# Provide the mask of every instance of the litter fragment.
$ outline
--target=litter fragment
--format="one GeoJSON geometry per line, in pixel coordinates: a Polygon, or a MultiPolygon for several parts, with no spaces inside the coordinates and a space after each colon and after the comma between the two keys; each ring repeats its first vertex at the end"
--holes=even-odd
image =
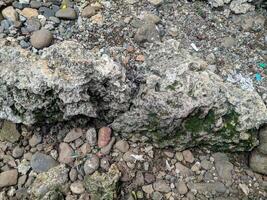
{"type": "Polygon", "coordinates": [[[249,76],[240,74],[229,74],[227,78],[227,81],[233,83],[240,85],[240,86],[243,90],[252,91],[254,90],[253,82],[251,78],[249,76]]]}
{"type": "Polygon", "coordinates": [[[170,166],[170,165],[166,159],[166,167],[168,171],[171,171],[174,167],[175,166],[170,166]]]}
{"type": "Polygon", "coordinates": [[[267,66],[267,64],[265,63],[259,63],[258,66],[263,69],[264,68],[267,66]]]}
{"type": "Polygon", "coordinates": [[[257,81],[261,81],[262,79],[261,74],[260,73],[256,73],[255,77],[257,81]]]}
{"type": "Polygon", "coordinates": [[[144,161],[143,155],[138,155],[132,154],[131,157],[132,157],[136,160],[140,161],[144,161]]]}
{"type": "Polygon", "coordinates": [[[240,182],[239,186],[246,196],[247,195],[249,194],[249,189],[247,185],[245,184],[241,184],[240,182]]]}
{"type": "Polygon", "coordinates": [[[197,46],[193,43],[191,43],[191,47],[196,51],[199,51],[199,47],[198,49],[197,46]]]}

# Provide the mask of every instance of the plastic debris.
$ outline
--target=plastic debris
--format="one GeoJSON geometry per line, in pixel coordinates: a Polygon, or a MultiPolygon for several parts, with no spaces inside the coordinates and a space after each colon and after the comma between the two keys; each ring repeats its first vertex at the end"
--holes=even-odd
{"type": "Polygon", "coordinates": [[[199,51],[199,47],[198,49],[197,46],[193,43],[191,43],[191,47],[196,51],[199,51]]]}
{"type": "Polygon", "coordinates": [[[262,77],[260,73],[256,73],[255,77],[257,81],[261,81],[262,79],[262,77]]]}
{"type": "Polygon", "coordinates": [[[259,63],[258,66],[263,69],[263,68],[267,67],[267,64],[265,63],[259,63]]]}
{"type": "Polygon", "coordinates": [[[138,155],[132,154],[131,157],[133,157],[135,160],[140,161],[144,161],[143,155],[138,155]]]}
{"type": "Polygon", "coordinates": [[[243,90],[252,91],[254,90],[253,82],[251,78],[248,76],[244,76],[241,74],[230,74],[232,75],[228,75],[227,80],[229,82],[234,83],[240,85],[240,86],[243,90]]]}
{"type": "Polygon", "coordinates": [[[166,167],[168,171],[171,171],[174,167],[175,166],[170,166],[170,165],[166,159],[166,167]]]}

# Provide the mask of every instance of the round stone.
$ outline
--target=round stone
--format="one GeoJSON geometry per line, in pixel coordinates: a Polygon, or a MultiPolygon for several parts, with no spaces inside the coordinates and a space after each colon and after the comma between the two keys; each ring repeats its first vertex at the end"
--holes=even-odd
{"type": "Polygon", "coordinates": [[[88,156],[88,158],[84,164],[84,170],[85,174],[91,174],[95,172],[98,168],[100,163],[99,159],[96,155],[92,154],[88,156]]]}
{"type": "Polygon", "coordinates": [[[52,33],[49,31],[45,29],[40,29],[42,30],[35,31],[32,35],[30,39],[30,41],[33,47],[35,47],[37,49],[41,49],[45,47],[47,47],[52,43],[53,37],[52,33]]]}
{"type": "Polygon", "coordinates": [[[119,151],[124,153],[128,151],[129,149],[129,145],[127,141],[123,140],[119,140],[115,145],[115,148],[119,150],[119,151]]]}
{"type": "Polygon", "coordinates": [[[18,158],[22,157],[22,156],[24,152],[24,148],[22,147],[17,146],[13,149],[12,154],[12,155],[14,158],[18,158]]]}
{"type": "Polygon", "coordinates": [[[83,182],[78,181],[73,183],[70,185],[70,187],[71,191],[75,194],[80,194],[84,193],[85,189],[82,183],[83,182]]]}

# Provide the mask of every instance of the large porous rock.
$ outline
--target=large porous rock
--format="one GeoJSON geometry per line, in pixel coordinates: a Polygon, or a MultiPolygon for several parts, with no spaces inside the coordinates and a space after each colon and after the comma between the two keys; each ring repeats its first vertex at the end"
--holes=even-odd
{"type": "Polygon", "coordinates": [[[104,121],[110,124],[115,133],[120,133],[127,136],[131,133],[147,135],[160,146],[173,145],[179,149],[183,149],[198,145],[208,145],[216,149],[237,151],[248,150],[257,145],[257,133],[256,129],[267,121],[267,112],[266,106],[257,92],[253,90],[246,90],[237,85],[228,82],[207,69],[207,64],[202,60],[190,55],[186,50],[180,48],[177,40],[169,40],[162,43],[156,42],[147,49],[147,56],[145,62],[137,66],[136,77],[130,80],[126,75],[126,70],[107,55],[86,50],[78,43],[67,41],[53,45],[43,50],[40,56],[31,53],[15,46],[1,44],[0,55],[0,118],[8,119],[18,123],[32,124],[36,122],[44,122],[64,120],[79,116],[87,116],[88,120],[93,119],[104,121]],[[141,80],[137,86],[133,80],[141,80]]]}
{"type": "Polygon", "coordinates": [[[111,122],[118,114],[127,110],[130,104],[130,97],[131,89],[128,84],[125,69],[123,68],[106,55],[102,55],[85,50],[82,45],[75,42],[67,41],[54,45],[44,50],[41,56],[37,56],[16,46],[9,45],[5,45],[0,41],[1,46],[0,53],[0,118],[8,119],[14,122],[19,123],[32,124],[36,122],[53,121],[68,119],[74,116],[82,115],[87,117],[104,119],[111,122]]]}
{"type": "Polygon", "coordinates": [[[112,127],[115,132],[121,132],[125,135],[138,132],[144,134],[149,135],[162,146],[173,145],[180,149],[197,145],[208,145],[215,149],[230,150],[248,150],[257,144],[257,132],[253,130],[266,122],[267,118],[266,106],[257,92],[242,89],[238,86],[225,81],[217,75],[206,69],[206,63],[201,60],[189,55],[186,51],[181,50],[177,41],[169,40],[162,44],[154,45],[149,52],[149,56],[146,63],[139,70],[144,72],[145,84],[141,85],[137,96],[133,99],[132,104],[129,110],[120,116],[112,123],[112,127]]]}

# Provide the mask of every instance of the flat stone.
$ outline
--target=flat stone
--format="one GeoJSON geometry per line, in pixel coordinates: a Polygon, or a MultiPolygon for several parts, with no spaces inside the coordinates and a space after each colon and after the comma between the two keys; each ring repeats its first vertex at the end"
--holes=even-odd
{"type": "Polygon", "coordinates": [[[86,6],[82,11],[82,14],[81,12],[82,17],[86,17],[89,18],[95,15],[98,9],[96,7],[92,6],[88,5],[90,6],[86,6]]]}
{"type": "Polygon", "coordinates": [[[78,174],[77,170],[74,168],[72,168],[69,173],[70,180],[73,182],[76,181],[78,174]]]}
{"type": "Polygon", "coordinates": [[[73,162],[74,160],[73,156],[74,152],[70,145],[66,143],[60,143],[59,148],[59,154],[58,161],[62,163],[69,164],[73,162]]]}
{"type": "Polygon", "coordinates": [[[213,192],[224,193],[226,190],[226,188],[224,184],[220,182],[216,182],[212,183],[188,183],[188,185],[187,185],[190,190],[194,189],[195,190],[196,190],[201,193],[208,192],[213,192]]]}
{"type": "Polygon", "coordinates": [[[175,164],[176,171],[178,174],[182,174],[180,175],[187,177],[185,176],[189,176],[193,174],[191,170],[185,166],[178,162],[175,164]]]}
{"type": "Polygon", "coordinates": [[[39,30],[41,28],[41,24],[39,20],[34,18],[30,19],[29,18],[26,22],[26,27],[29,32],[33,32],[39,30]]]}
{"type": "Polygon", "coordinates": [[[149,184],[154,182],[156,179],[154,174],[150,173],[145,173],[144,177],[145,181],[145,182],[149,184]]]}
{"type": "Polygon", "coordinates": [[[158,191],[159,192],[167,193],[171,191],[171,189],[169,185],[165,180],[157,180],[157,181],[153,183],[153,186],[154,190],[158,191]]]}
{"type": "Polygon", "coordinates": [[[95,172],[99,167],[100,162],[98,157],[96,155],[92,154],[91,155],[90,154],[84,164],[84,170],[85,174],[91,174],[95,172]]]}
{"type": "Polygon", "coordinates": [[[68,19],[72,20],[77,18],[77,15],[74,9],[69,7],[61,9],[56,12],[55,16],[61,19],[68,19]]]}
{"type": "Polygon", "coordinates": [[[179,181],[176,185],[177,190],[179,194],[183,195],[187,193],[188,191],[187,185],[186,185],[184,181],[179,181]]]}
{"type": "Polygon", "coordinates": [[[0,130],[0,140],[3,141],[8,141],[12,143],[14,143],[19,140],[20,134],[16,128],[16,124],[13,123],[9,121],[4,121],[4,122],[0,130]]]}
{"type": "Polygon", "coordinates": [[[86,133],[86,139],[89,145],[93,146],[92,147],[96,145],[97,141],[97,134],[95,129],[93,128],[89,128],[86,133]]]}
{"type": "Polygon", "coordinates": [[[18,14],[16,10],[11,6],[9,6],[7,7],[2,10],[2,14],[4,18],[14,22],[18,20],[18,14]]]}
{"type": "Polygon", "coordinates": [[[75,129],[71,129],[69,133],[65,136],[64,141],[64,142],[68,143],[73,141],[79,138],[83,135],[83,130],[80,128],[73,128],[75,129]]]}
{"type": "Polygon", "coordinates": [[[120,141],[117,141],[114,147],[120,151],[120,152],[124,153],[128,151],[130,147],[127,141],[123,140],[118,140],[120,141]]]}
{"type": "Polygon", "coordinates": [[[31,8],[33,8],[37,9],[41,7],[42,5],[42,3],[38,1],[31,1],[30,4],[31,8]]]}
{"type": "Polygon", "coordinates": [[[55,16],[55,11],[49,8],[45,7],[40,7],[39,10],[40,13],[47,18],[55,16]]]}
{"type": "Polygon", "coordinates": [[[35,17],[39,16],[38,15],[38,11],[36,9],[30,8],[24,8],[21,12],[22,15],[28,19],[35,17]]]}
{"type": "Polygon", "coordinates": [[[18,175],[18,171],[15,169],[11,169],[13,170],[10,170],[0,173],[0,188],[9,186],[16,185],[17,183],[18,175]]]}
{"type": "Polygon", "coordinates": [[[85,192],[85,189],[83,183],[79,181],[75,182],[70,185],[70,190],[75,194],[81,194],[85,192]]]}
{"type": "Polygon", "coordinates": [[[202,160],[200,164],[203,169],[207,170],[211,169],[212,165],[213,164],[209,161],[205,159],[203,160],[202,160]]]}
{"type": "Polygon", "coordinates": [[[255,172],[267,175],[267,155],[262,153],[256,149],[252,151],[249,159],[249,165],[251,169],[255,172]]]}
{"type": "Polygon", "coordinates": [[[193,163],[194,161],[194,157],[190,150],[186,150],[182,152],[184,159],[186,162],[193,163]]]}
{"type": "Polygon", "coordinates": [[[30,139],[29,141],[29,145],[32,147],[34,147],[39,144],[40,144],[42,140],[42,136],[38,134],[34,134],[30,139]]]}
{"type": "Polygon", "coordinates": [[[142,186],[142,190],[146,193],[148,194],[152,194],[154,191],[152,184],[148,185],[146,185],[142,186]]]}
{"type": "Polygon", "coordinates": [[[213,156],[215,160],[215,167],[218,173],[219,177],[223,180],[230,182],[232,182],[232,178],[233,164],[228,161],[228,158],[226,154],[220,153],[214,153],[213,156]]]}
{"type": "Polygon", "coordinates": [[[33,32],[32,37],[31,35],[30,41],[33,47],[35,47],[37,49],[42,49],[42,48],[50,46],[51,42],[52,44],[53,37],[52,33],[49,31],[45,29],[43,29],[33,32]]]}
{"type": "Polygon", "coordinates": [[[148,0],[152,5],[157,6],[161,5],[163,2],[163,0],[148,0]]]}
{"type": "Polygon", "coordinates": [[[34,171],[39,173],[40,172],[45,172],[49,170],[49,169],[54,167],[58,165],[58,162],[56,161],[50,156],[42,153],[37,152],[32,156],[31,163],[31,167],[34,171]]]}
{"type": "Polygon", "coordinates": [[[18,158],[22,157],[24,152],[24,148],[19,146],[17,146],[13,149],[12,154],[12,155],[14,158],[18,158]]]}

